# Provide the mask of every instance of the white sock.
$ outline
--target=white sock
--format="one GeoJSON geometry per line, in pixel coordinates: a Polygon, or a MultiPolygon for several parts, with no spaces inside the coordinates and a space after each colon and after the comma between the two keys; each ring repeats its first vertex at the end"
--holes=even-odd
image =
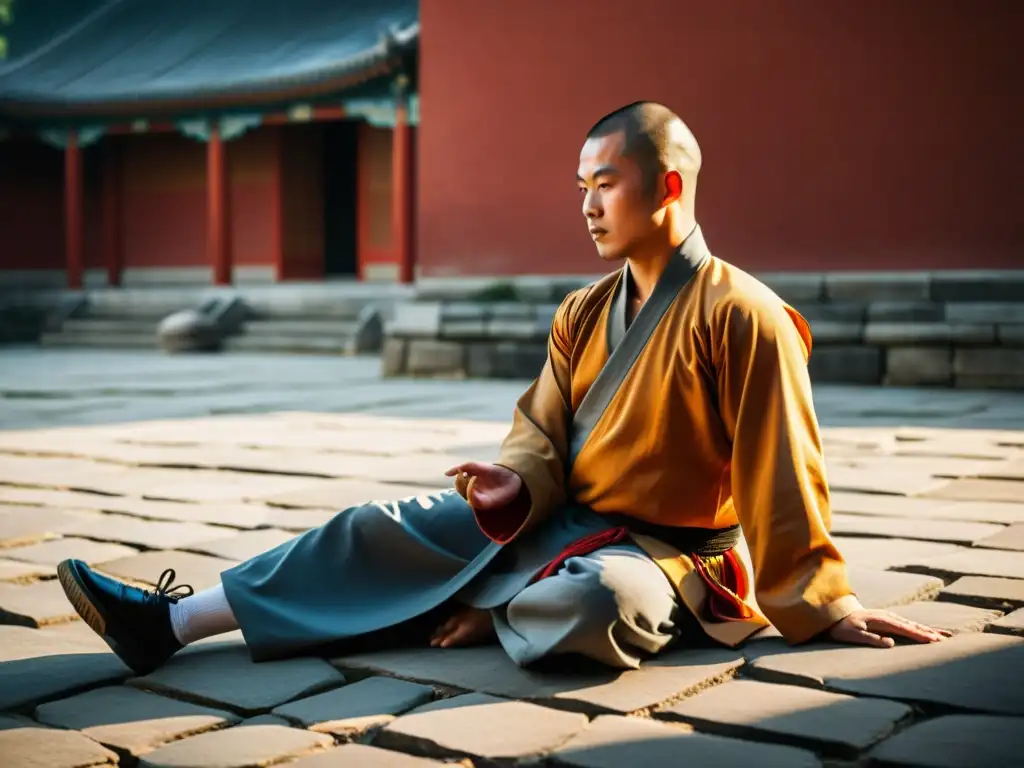
{"type": "Polygon", "coordinates": [[[185,597],[170,605],[170,619],[173,633],[180,644],[185,645],[210,636],[236,630],[239,626],[228,602],[222,584],[190,596],[185,597]]]}

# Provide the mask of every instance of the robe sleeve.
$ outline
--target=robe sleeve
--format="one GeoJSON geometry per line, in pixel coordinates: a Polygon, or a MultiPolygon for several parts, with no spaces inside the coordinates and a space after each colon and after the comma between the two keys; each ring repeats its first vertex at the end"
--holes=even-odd
{"type": "Polygon", "coordinates": [[[805,319],[780,301],[757,297],[723,302],[712,312],[711,335],[721,414],[732,445],[730,472],[734,507],[751,552],[756,600],[761,610],[789,643],[800,643],[812,638],[861,607],[849,584],[845,564],[830,535],[831,512],[821,439],[812,400],[807,361],[811,348],[811,335],[805,319]]]}
{"type": "Polygon", "coordinates": [[[566,463],[568,448],[567,429],[571,414],[570,364],[572,312],[580,292],[574,292],[565,299],[556,311],[549,336],[547,360],[539,376],[519,399],[514,412],[512,428],[502,444],[497,464],[516,472],[523,481],[524,489],[519,502],[509,507],[489,511],[473,510],[482,532],[494,541],[505,544],[536,525],[565,502],[566,463]]]}

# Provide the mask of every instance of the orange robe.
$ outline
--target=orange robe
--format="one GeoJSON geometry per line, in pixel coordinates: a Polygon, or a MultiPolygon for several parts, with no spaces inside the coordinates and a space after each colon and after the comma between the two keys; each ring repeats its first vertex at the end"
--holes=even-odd
{"type": "MultiPolygon", "coordinates": [[[[734,596],[741,617],[725,621],[707,618],[708,581],[700,578],[693,559],[658,540],[634,534],[634,540],[659,564],[708,635],[732,647],[771,622],[790,643],[806,641],[861,607],[848,582],[845,565],[830,536],[829,496],[820,435],[812,402],[807,363],[812,343],[808,323],[763,284],[738,268],[707,254],[707,259],[674,300],[566,476],[568,422],[608,358],[606,335],[611,305],[622,269],[570,294],[559,307],[550,331],[548,360],[538,378],[518,401],[512,426],[496,463],[519,473],[530,496],[530,509],[475,511],[479,527],[494,541],[508,543],[572,499],[600,513],[621,513],[660,525],[723,528],[739,523],[749,548],[754,580],[753,600],[741,587],[734,596]]],[[[706,249],[698,229],[688,247],[706,249]]]]}

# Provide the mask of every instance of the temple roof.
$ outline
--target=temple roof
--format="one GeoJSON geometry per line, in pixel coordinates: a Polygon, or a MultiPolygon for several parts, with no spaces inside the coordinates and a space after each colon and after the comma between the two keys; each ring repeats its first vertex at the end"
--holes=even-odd
{"type": "Polygon", "coordinates": [[[8,41],[8,58],[0,62],[0,112],[19,117],[145,115],[274,103],[335,94],[399,70],[418,43],[418,0],[49,0],[15,0],[13,22],[3,31],[8,41]]]}

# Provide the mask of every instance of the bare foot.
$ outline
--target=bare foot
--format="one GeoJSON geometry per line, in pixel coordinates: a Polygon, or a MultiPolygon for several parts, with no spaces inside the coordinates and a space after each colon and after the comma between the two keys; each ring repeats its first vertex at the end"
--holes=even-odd
{"type": "Polygon", "coordinates": [[[494,634],[493,620],[490,611],[468,607],[462,607],[436,630],[431,640],[431,646],[444,648],[479,644],[491,638],[494,634]]]}

